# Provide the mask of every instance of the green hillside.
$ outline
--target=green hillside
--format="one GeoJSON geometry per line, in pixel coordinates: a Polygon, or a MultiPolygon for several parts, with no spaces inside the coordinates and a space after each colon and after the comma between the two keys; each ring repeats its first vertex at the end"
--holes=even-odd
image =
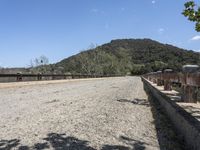
{"type": "Polygon", "coordinates": [[[148,39],[123,39],[119,40],[114,40],[109,43],[96,47],[96,48],[85,51],[78,54],[65,59],[53,65],[43,66],[43,70],[50,72],[63,73],[74,73],[97,74],[141,74],[153,71],[161,70],[167,68],[171,68],[175,70],[180,71],[182,66],[186,64],[200,64],[199,57],[199,53],[192,51],[185,50],[171,45],[164,44],[148,39]]]}

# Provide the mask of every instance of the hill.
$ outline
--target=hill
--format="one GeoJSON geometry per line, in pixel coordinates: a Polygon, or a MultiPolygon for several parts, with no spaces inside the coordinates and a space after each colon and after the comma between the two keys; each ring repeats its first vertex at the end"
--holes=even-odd
{"type": "Polygon", "coordinates": [[[63,60],[55,65],[56,68],[62,68],[62,72],[81,73],[86,73],[109,74],[125,74],[129,73],[136,74],[140,74],[148,72],[161,70],[167,68],[171,68],[178,71],[181,70],[182,65],[189,64],[200,64],[199,57],[199,53],[192,51],[185,50],[171,45],[166,44],[162,44],[158,42],[148,39],[125,39],[123,40],[114,40],[109,43],[103,45],[87,51],[82,52],[76,55],[63,60]]]}
{"type": "Polygon", "coordinates": [[[55,64],[44,66],[37,67],[37,70],[44,72],[67,73],[74,73],[97,74],[141,74],[153,71],[161,70],[167,68],[171,68],[177,71],[181,70],[182,65],[189,64],[200,64],[199,56],[200,56],[198,52],[191,51],[183,49],[170,45],[157,42],[150,39],[120,39],[118,40],[112,40],[111,42],[86,51],[84,51],[78,54],[65,59],[55,64]]]}

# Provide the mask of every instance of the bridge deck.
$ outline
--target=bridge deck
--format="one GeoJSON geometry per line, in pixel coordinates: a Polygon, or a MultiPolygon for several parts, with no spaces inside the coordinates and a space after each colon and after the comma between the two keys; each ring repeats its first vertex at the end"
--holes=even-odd
{"type": "Polygon", "coordinates": [[[12,87],[13,83],[7,86],[1,84],[0,93],[0,149],[5,147],[27,149],[46,149],[99,149],[106,150],[114,148],[123,149],[150,149],[154,150],[159,149],[158,139],[150,106],[143,88],[143,84],[139,77],[120,77],[118,78],[109,78],[86,80],[58,82],[59,83],[49,84],[49,82],[39,82],[26,86],[21,85],[12,87]]]}

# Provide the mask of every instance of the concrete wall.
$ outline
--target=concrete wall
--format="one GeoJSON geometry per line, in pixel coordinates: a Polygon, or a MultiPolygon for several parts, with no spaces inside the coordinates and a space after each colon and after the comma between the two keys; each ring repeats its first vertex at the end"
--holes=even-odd
{"type": "Polygon", "coordinates": [[[15,77],[0,77],[0,83],[9,82],[17,82],[17,78],[15,77]]]}
{"type": "MultiPolygon", "coordinates": [[[[68,76],[42,76],[40,80],[55,80],[68,79],[72,79],[72,77],[68,76]]],[[[0,83],[11,82],[20,82],[18,81],[17,81],[17,77],[13,77],[9,76],[11,77],[0,77],[0,83]]],[[[23,76],[21,81],[38,81],[38,77],[36,76],[30,77],[32,76],[23,76]]]]}
{"type": "Polygon", "coordinates": [[[192,116],[182,108],[174,102],[167,96],[151,85],[146,79],[142,78],[145,88],[149,90],[149,91],[154,97],[156,101],[157,99],[171,120],[178,132],[179,133],[184,137],[186,143],[190,148],[192,150],[200,150],[200,122],[192,116]]]}
{"type": "Polygon", "coordinates": [[[110,76],[104,75],[78,75],[80,74],[74,75],[76,74],[68,75],[58,75],[44,74],[38,75],[40,74],[0,74],[0,83],[7,82],[13,82],[26,81],[30,81],[47,80],[56,80],[67,79],[71,79],[88,78],[92,78],[109,77],[113,77],[122,76],[120,75],[108,75],[110,76]]]}

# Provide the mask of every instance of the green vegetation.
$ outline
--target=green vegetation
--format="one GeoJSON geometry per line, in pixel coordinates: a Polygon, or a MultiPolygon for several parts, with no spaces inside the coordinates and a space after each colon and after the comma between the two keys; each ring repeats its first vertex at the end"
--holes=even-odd
{"type": "Polygon", "coordinates": [[[125,74],[123,75],[129,74],[138,75],[154,71],[162,70],[167,68],[171,68],[177,71],[181,71],[182,65],[189,64],[200,64],[199,56],[200,56],[198,52],[190,51],[178,48],[170,45],[164,44],[148,39],[125,39],[123,40],[114,40],[109,43],[87,50],[63,60],[55,64],[47,65],[43,65],[39,67],[31,69],[33,70],[41,72],[41,69],[43,73],[70,73],[93,74],[125,74]]]}
{"type": "Polygon", "coordinates": [[[200,32],[200,7],[196,5],[194,1],[189,1],[185,3],[185,8],[182,14],[186,17],[189,18],[187,19],[196,23],[196,28],[195,26],[196,31],[200,32]]]}

